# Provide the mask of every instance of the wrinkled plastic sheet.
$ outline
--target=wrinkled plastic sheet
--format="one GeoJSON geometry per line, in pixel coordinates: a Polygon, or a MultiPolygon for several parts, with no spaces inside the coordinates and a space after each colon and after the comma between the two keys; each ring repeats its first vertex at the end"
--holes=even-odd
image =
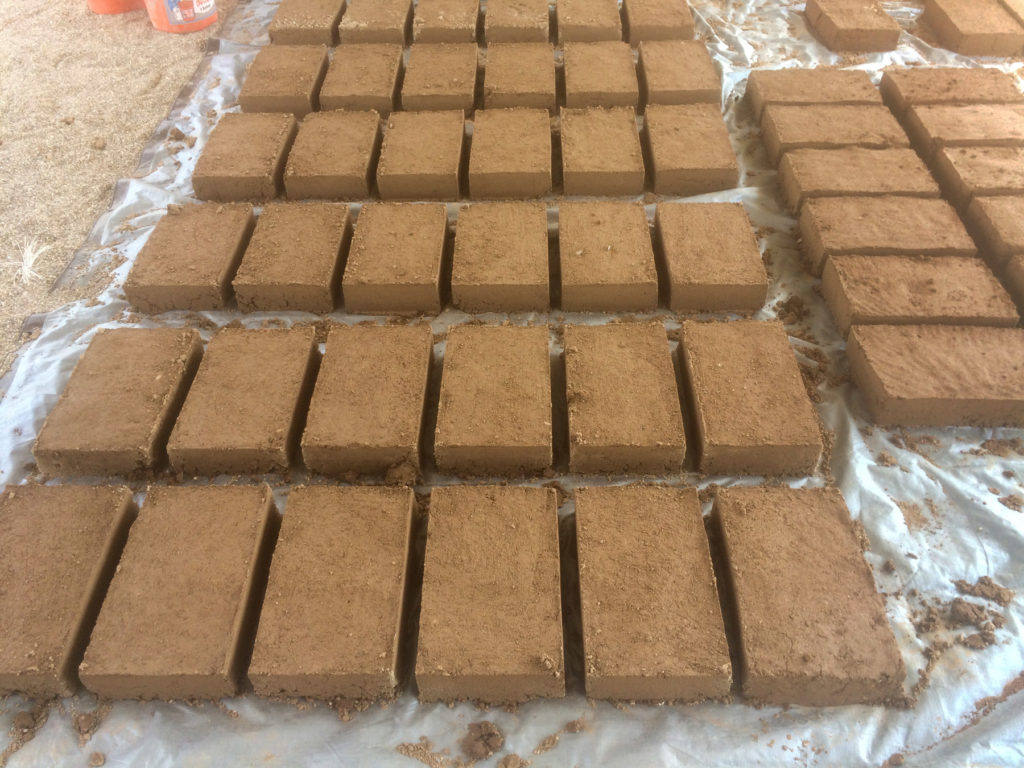
{"type": "MultiPolygon", "coordinates": [[[[899,752],[909,765],[1024,764],[1024,695],[1007,695],[1024,669],[1024,615],[1018,598],[1005,611],[1006,621],[994,646],[976,652],[955,644],[941,656],[916,707],[755,708],[743,703],[620,707],[586,701],[571,658],[567,698],[481,712],[473,705],[421,704],[408,692],[392,703],[353,713],[348,723],[327,705],[265,701],[250,695],[210,704],[116,702],[91,741],[81,745],[70,715],[96,705],[87,693],[58,704],[36,736],[11,758],[10,765],[86,765],[91,752],[103,752],[107,765],[157,766],[284,765],[416,765],[395,747],[428,738],[443,761],[456,755],[468,722],[489,718],[506,733],[505,748],[486,765],[513,751],[541,766],[879,765],[899,752]],[[585,730],[562,734],[556,747],[539,755],[533,749],[565,724],[582,717],[585,730]]],[[[861,397],[846,380],[843,344],[811,279],[802,271],[793,220],[783,209],[751,115],[740,102],[750,67],[854,66],[876,74],[887,64],[986,66],[932,46],[912,33],[920,7],[884,2],[906,31],[896,52],[860,57],[839,57],[813,40],[801,19],[802,2],[692,0],[698,27],[722,73],[724,110],[741,167],[740,188],[698,199],[743,202],[753,221],[774,282],[762,318],[775,317],[778,302],[799,296],[809,315],[788,325],[796,355],[807,366],[825,360],[818,411],[831,439],[830,471],[871,543],[868,554],[908,671],[907,690],[917,682],[930,641],[956,639],[952,631],[918,638],[910,619],[925,597],[949,601],[957,594],[951,580],[988,576],[1023,593],[1024,517],[997,500],[1021,492],[1024,457],[996,457],[983,449],[984,441],[1024,439],[1024,430],[957,429],[896,431],[870,428],[861,397]],[[915,502],[917,513],[905,516],[896,502],[915,502]]],[[[249,327],[317,320],[306,314],[168,313],[152,319],[131,314],[120,289],[132,261],[167,205],[189,200],[191,170],[218,115],[233,108],[245,67],[266,39],[265,28],[276,6],[267,0],[251,0],[240,5],[143,153],[137,174],[118,183],[111,208],[98,222],[61,282],[104,281],[98,301],[80,301],[29,322],[34,335],[3,383],[6,395],[0,406],[0,483],[19,483],[33,478],[31,443],[96,329],[120,326],[196,325],[208,340],[213,328],[238,320],[249,327]],[[175,128],[196,140],[193,147],[175,139],[175,128]]],[[[490,322],[604,322],[608,319],[559,313],[551,315],[484,316],[490,322]]],[[[660,478],[661,482],[697,485],[751,483],[759,479],[681,475],[660,478]]],[[[6,739],[14,715],[29,705],[14,695],[0,703],[0,740],[6,739]]],[[[435,332],[468,319],[450,309],[431,322],[435,332]]],[[[268,477],[282,503],[290,487],[282,478],[268,477]]],[[[664,311],[638,317],[659,317],[671,330],[679,321],[664,311]]],[[[820,487],[827,471],[792,483],[820,487]]],[[[559,509],[563,524],[571,524],[571,499],[559,509]]],[[[567,488],[593,480],[560,477],[567,488]]],[[[453,478],[427,476],[430,485],[456,482],[453,478]]],[[[341,323],[367,319],[338,314],[330,318],[341,323]]]]}

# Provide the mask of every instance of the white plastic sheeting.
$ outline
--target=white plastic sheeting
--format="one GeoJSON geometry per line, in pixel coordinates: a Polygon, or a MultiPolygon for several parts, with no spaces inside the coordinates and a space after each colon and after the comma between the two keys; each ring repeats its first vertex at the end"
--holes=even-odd
{"type": "MultiPolygon", "coordinates": [[[[408,693],[386,707],[375,705],[345,721],[323,704],[297,705],[243,696],[218,705],[118,702],[90,742],[81,746],[68,710],[87,710],[94,704],[87,694],[54,709],[36,736],[11,758],[10,765],[86,765],[91,752],[103,752],[107,765],[158,766],[254,765],[415,766],[395,746],[426,738],[451,761],[468,722],[489,718],[507,733],[505,749],[485,765],[512,751],[540,766],[878,765],[900,752],[908,765],[1020,765],[1024,760],[1024,695],[1003,697],[1004,688],[1024,672],[1024,614],[1017,599],[1005,610],[1006,626],[997,631],[997,644],[979,652],[955,645],[942,655],[913,710],[870,707],[759,709],[740,703],[690,706],[617,706],[588,703],[575,679],[565,700],[531,702],[513,712],[419,703],[408,693]],[[532,752],[545,738],[579,717],[587,723],[583,732],[562,734],[557,747],[538,755],[532,752]]],[[[795,351],[805,364],[824,361],[819,414],[832,434],[831,472],[871,543],[869,555],[909,672],[908,689],[916,682],[929,640],[955,638],[951,632],[917,638],[910,617],[923,598],[950,600],[956,593],[951,580],[986,576],[1023,593],[1024,516],[997,499],[1022,492],[1024,457],[996,457],[980,447],[987,440],[1024,438],[1024,431],[969,429],[889,431],[869,427],[860,395],[845,380],[844,346],[811,280],[803,271],[794,237],[795,221],[783,209],[752,118],[739,102],[750,67],[855,66],[875,73],[887,64],[975,66],[980,64],[933,47],[911,34],[920,8],[904,3],[885,4],[906,29],[897,52],[848,58],[831,53],[809,36],[801,16],[802,3],[782,0],[692,0],[698,27],[722,72],[724,108],[741,167],[741,187],[702,199],[741,201],[752,217],[774,281],[768,303],[758,317],[773,317],[776,302],[798,296],[809,315],[789,326],[795,351]],[[905,519],[897,501],[919,505],[905,519]]],[[[111,210],[101,218],[63,280],[85,280],[110,273],[110,283],[97,302],[78,302],[34,320],[39,332],[5,380],[7,395],[0,405],[0,483],[20,483],[32,477],[31,444],[96,328],[122,325],[199,325],[208,339],[211,328],[239,319],[247,326],[315,320],[306,314],[172,313],[149,319],[131,314],[119,289],[135,256],[167,204],[185,202],[191,193],[190,172],[217,115],[233,108],[246,63],[266,40],[265,27],[276,6],[268,0],[251,0],[240,7],[143,154],[138,173],[118,184],[111,210]],[[196,140],[190,148],[172,129],[196,140]]],[[[8,734],[14,715],[28,706],[20,697],[0,702],[0,734],[8,734]]],[[[749,478],[704,478],[683,474],[662,481],[704,485],[757,482],[749,478]]],[[[512,322],[604,321],[599,318],[561,314],[512,316],[512,322]]],[[[437,332],[467,318],[451,309],[431,323],[437,332]]],[[[283,504],[289,486],[280,478],[269,478],[283,504]]],[[[794,485],[823,485],[824,472],[794,485]]],[[[679,327],[676,317],[657,312],[670,329],[679,327]]],[[[364,319],[338,314],[331,318],[344,323],[364,319]]],[[[588,480],[569,477],[562,483],[569,488],[588,480]]],[[[571,499],[559,511],[565,520],[572,512],[571,499]]],[[[454,482],[452,478],[427,477],[431,484],[454,482]]]]}

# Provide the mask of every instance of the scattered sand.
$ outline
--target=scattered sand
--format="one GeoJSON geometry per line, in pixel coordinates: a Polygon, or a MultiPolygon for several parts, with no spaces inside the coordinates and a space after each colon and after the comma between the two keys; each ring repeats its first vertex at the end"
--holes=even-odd
{"type": "MultiPolygon", "coordinates": [[[[115,16],[93,15],[84,0],[5,0],[0,6],[0,149],[0,273],[0,376],[7,371],[22,340],[21,327],[26,315],[51,310],[69,301],[89,296],[90,289],[50,291],[51,284],[60,275],[98,216],[108,207],[115,180],[132,174],[144,144],[200,61],[206,40],[220,25],[184,36],[154,31],[144,10],[115,16]],[[26,250],[39,254],[30,265],[22,259],[26,250]]],[[[239,0],[217,0],[222,19],[227,16],[239,0]]]]}

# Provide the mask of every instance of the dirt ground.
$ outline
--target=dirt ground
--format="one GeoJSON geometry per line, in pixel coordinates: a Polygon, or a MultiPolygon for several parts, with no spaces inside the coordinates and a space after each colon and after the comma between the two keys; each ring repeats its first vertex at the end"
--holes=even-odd
{"type": "MultiPolygon", "coordinates": [[[[51,310],[84,294],[50,289],[97,218],[108,207],[115,180],[132,174],[144,144],[198,64],[207,38],[220,26],[181,36],[153,30],[144,11],[104,17],[89,12],[86,0],[3,0],[0,4],[0,300],[0,377],[8,370],[22,342],[21,326],[27,315],[51,310]]],[[[221,20],[233,10],[240,0],[216,0],[221,20]]]]}

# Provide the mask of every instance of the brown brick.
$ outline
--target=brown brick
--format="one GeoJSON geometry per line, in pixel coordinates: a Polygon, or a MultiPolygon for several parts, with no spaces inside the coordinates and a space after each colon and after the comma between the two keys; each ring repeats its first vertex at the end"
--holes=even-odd
{"type": "Polygon", "coordinates": [[[997,0],[926,0],[924,11],[921,17],[921,23],[928,25],[938,38],[942,46],[966,56],[995,56],[1006,57],[1018,55],[1024,47],[1024,29],[997,0]]]}
{"type": "Polygon", "coordinates": [[[621,22],[617,0],[556,0],[556,19],[559,42],[589,42],[622,39],[621,22]]]}
{"type": "Polygon", "coordinates": [[[961,426],[1024,427],[1024,329],[934,325],[866,325],[852,327],[847,348],[852,378],[863,394],[872,420],[877,424],[930,427],[961,426]]]}
{"type": "Polygon", "coordinates": [[[288,470],[298,441],[301,417],[305,410],[315,374],[314,357],[317,353],[312,329],[285,329],[251,330],[229,328],[219,331],[211,340],[168,442],[168,455],[174,471],[191,475],[246,474],[288,470]]]}
{"type": "Polygon", "coordinates": [[[447,228],[447,216],[444,204],[385,203],[364,205],[357,220],[342,284],[345,311],[350,314],[392,314],[438,313],[441,309],[440,282],[443,249],[447,228]]]}
{"type": "Polygon", "coordinates": [[[453,200],[459,198],[459,170],[461,163],[464,139],[464,116],[460,110],[432,112],[406,112],[392,113],[388,119],[377,171],[378,190],[382,199],[436,199],[453,200]]]}
{"type": "Polygon", "coordinates": [[[280,45],[321,45],[332,46],[337,44],[337,27],[345,7],[345,0],[282,0],[269,26],[268,32],[271,42],[280,45]]]}
{"type": "Polygon", "coordinates": [[[726,588],[736,603],[739,626],[744,696],[755,702],[776,705],[826,706],[852,704],[881,704],[902,694],[906,671],[870,568],[862,555],[863,537],[855,527],[840,492],[834,488],[794,489],[783,487],[719,488],[711,518],[722,539],[727,575],[726,588]]]}
{"type": "Polygon", "coordinates": [[[975,257],[869,256],[847,255],[830,257],[826,262],[822,278],[822,292],[841,332],[845,337],[853,324],[928,324],[1014,326],[1020,319],[1012,300],[997,278],[983,261],[975,257]]]}
{"type": "Polygon", "coordinates": [[[421,701],[470,699],[494,704],[514,702],[540,697],[561,697],[565,695],[556,496],[554,489],[500,486],[457,486],[432,489],[428,524],[415,676],[421,701]],[[495,565],[500,564],[501,578],[495,578],[495,565]]]}
{"type": "Polygon", "coordinates": [[[325,314],[333,311],[337,301],[343,253],[351,232],[348,207],[344,204],[328,203],[270,203],[264,207],[233,283],[239,308],[244,311],[301,311],[325,314]]]}
{"type": "Polygon", "coordinates": [[[960,209],[966,207],[974,196],[1015,196],[1024,194],[1024,147],[966,147],[944,147],[937,151],[933,159],[933,168],[947,199],[960,209]]]}
{"type": "Polygon", "coordinates": [[[819,423],[782,324],[775,321],[738,320],[730,322],[684,321],[680,349],[696,419],[700,446],[699,468],[703,474],[805,475],[813,473],[823,449],[819,423]]]}
{"type": "Polygon", "coordinates": [[[610,107],[620,106],[637,107],[639,100],[638,78],[631,48],[627,43],[619,41],[604,41],[602,42],[566,43],[563,47],[563,64],[565,75],[565,106],[570,107],[589,107],[593,106],[610,107]]]}
{"type": "Polygon", "coordinates": [[[586,692],[589,698],[634,701],[695,701],[727,697],[732,681],[729,651],[700,503],[695,489],[632,485],[624,486],[580,488],[575,491],[575,519],[578,549],[586,692]]]}
{"type": "Polygon", "coordinates": [[[342,477],[349,473],[366,474],[406,473],[415,476],[420,468],[419,448],[425,396],[432,355],[432,336],[429,326],[336,326],[331,330],[310,406],[302,442],[303,460],[311,471],[334,477],[342,477]]]}
{"type": "Polygon", "coordinates": [[[485,37],[488,48],[492,43],[521,42],[547,42],[549,38],[549,0],[487,0],[484,22],[485,37]]]}
{"type": "Polygon", "coordinates": [[[657,206],[655,221],[668,283],[669,307],[673,312],[752,312],[761,308],[766,300],[768,277],[753,232],[751,223],[741,203],[662,203],[657,206]]]}
{"type": "Polygon", "coordinates": [[[1012,75],[996,69],[984,68],[893,68],[884,71],[880,85],[881,93],[887,104],[898,117],[902,118],[910,107],[922,105],[951,104],[955,105],[1017,103],[1024,102],[1024,96],[1016,86],[1012,75]]]}
{"type": "Polygon", "coordinates": [[[468,181],[470,196],[474,199],[500,199],[535,198],[547,195],[552,189],[551,158],[552,144],[550,118],[548,110],[520,109],[488,109],[475,112],[469,164],[468,181]]]}
{"type": "Polygon", "coordinates": [[[191,329],[147,329],[122,328],[99,330],[77,363],[59,400],[47,417],[34,446],[33,453],[40,471],[48,476],[148,474],[164,463],[167,438],[198,365],[202,350],[198,332],[191,329]]]}
{"type": "Polygon", "coordinates": [[[169,205],[165,216],[161,218],[136,258],[123,287],[130,303],[141,311],[152,314],[180,309],[195,310],[223,309],[232,294],[231,282],[254,227],[253,207],[247,204],[235,205],[201,204],[183,206],[169,205]]]}
{"type": "Polygon", "coordinates": [[[574,196],[595,195],[599,196],[636,195],[642,194],[644,187],[644,165],[634,109],[628,108],[601,108],[573,109],[563,108],[561,112],[561,138],[564,194],[574,196]]]}
{"type": "Polygon", "coordinates": [[[552,410],[548,328],[544,326],[532,327],[500,326],[459,326],[448,330],[438,410],[434,453],[438,468],[445,473],[459,475],[516,475],[540,473],[552,464],[552,410]]]}
{"type": "Polygon", "coordinates": [[[942,146],[1024,146],[1024,104],[988,104],[966,105],[935,104],[910,107],[907,113],[905,122],[908,133],[916,149],[926,158],[931,158],[942,146]]]}
{"type": "Polygon", "coordinates": [[[623,7],[629,42],[635,48],[641,41],[660,40],[687,40],[694,38],[694,22],[688,3],[675,0],[623,0],[623,7]]]}
{"type": "Polygon", "coordinates": [[[131,532],[107,594],[80,669],[81,681],[91,692],[106,698],[177,699],[218,699],[236,694],[251,644],[258,613],[260,586],[265,577],[279,522],[271,490],[266,484],[258,486],[151,487],[131,532]]]}
{"type": "Polygon", "coordinates": [[[249,673],[255,692],[263,696],[369,700],[393,695],[398,685],[399,647],[414,496],[409,488],[310,486],[291,490],[271,566],[249,673]]]}
{"type": "Polygon", "coordinates": [[[826,46],[835,51],[858,52],[878,52],[895,50],[899,42],[900,28],[897,22],[888,15],[877,0],[807,0],[805,13],[809,27],[826,46]]]}
{"type": "Polygon", "coordinates": [[[292,199],[314,198],[344,200],[358,200],[370,197],[374,169],[380,145],[380,115],[375,111],[350,112],[342,111],[332,111],[309,115],[301,124],[293,147],[289,155],[284,174],[284,184],[287,196],[292,199]]]}
{"type": "Polygon", "coordinates": [[[453,305],[466,312],[547,312],[549,305],[549,267],[547,211],[542,203],[503,202],[469,205],[460,210],[456,226],[451,283],[453,305]]]}
{"type": "Polygon", "coordinates": [[[419,43],[471,43],[476,41],[476,32],[481,0],[418,0],[414,11],[413,28],[413,40],[419,43]]]}
{"type": "Polygon", "coordinates": [[[570,472],[620,474],[661,474],[681,471],[686,445],[676,379],[665,329],[658,323],[593,326],[568,325],[564,331],[569,430],[570,472]]]}
{"type": "Polygon", "coordinates": [[[224,115],[211,133],[193,171],[192,182],[195,195],[198,199],[224,201],[247,200],[259,201],[273,199],[280,190],[286,156],[296,135],[297,123],[292,114],[260,113],[255,114],[229,113],[224,115]]]}
{"type": "Polygon", "coordinates": [[[816,197],[859,196],[879,196],[884,195],[929,198],[940,197],[939,187],[926,166],[914,151],[906,148],[870,149],[859,147],[841,147],[833,149],[800,149],[784,154],[779,165],[778,182],[790,210],[797,213],[805,200],[816,197]]]}
{"type": "Polygon", "coordinates": [[[720,103],[722,96],[722,87],[718,73],[703,41],[691,40],[646,40],[639,45],[639,62],[643,86],[643,99],[646,104],[661,104],[720,103]]]}
{"type": "Polygon", "coordinates": [[[652,105],[646,110],[645,120],[651,160],[654,192],[659,195],[690,196],[736,187],[739,180],[738,164],[718,104],[689,104],[685,105],[652,105]]]}
{"type": "Polygon", "coordinates": [[[320,101],[322,110],[375,110],[382,115],[388,115],[395,107],[398,76],[402,61],[402,46],[390,44],[347,44],[335,48],[332,60],[320,91],[320,101]]]}
{"type": "Polygon", "coordinates": [[[906,134],[887,108],[882,105],[861,105],[831,104],[800,106],[781,104],[768,104],[762,114],[762,137],[771,163],[777,165],[783,153],[803,148],[825,149],[852,146],[877,149],[909,146],[906,134]]]}
{"type": "Polygon", "coordinates": [[[474,107],[478,47],[474,44],[466,43],[434,44],[418,43],[410,48],[401,97],[402,108],[406,110],[470,110],[474,107]]]}
{"type": "Polygon", "coordinates": [[[794,68],[752,71],[747,81],[746,96],[756,119],[760,121],[765,107],[770,104],[801,106],[826,104],[866,106],[879,105],[881,98],[868,73],[862,70],[845,70],[820,68],[794,68]]]}
{"type": "Polygon", "coordinates": [[[549,43],[498,43],[488,45],[486,52],[486,62],[483,97],[484,107],[488,109],[521,107],[554,110],[556,106],[554,49],[549,43]]]}
{"type": "Polygon", "coordinates": [[[1007,263],[1011,256],[1024,252],[1024,197],[1006,196],[1008,197],[977,197],[972,200],[967,210],[965,219],[980,248],[981,253],[993,270],[999,273],[1007,263]]]}
{"type": "Polygon", "coordinates": [[[71,696],[78,689],[78,666],[135,512],[131,489],[121,486],[57,486],[23,485],[6,487],[0,500],[0,574],[5,588],[0,592],[0,691],[4,694],[18,692],[35,699],[71,696]]]}
{"type": "Polygon", "coordinates": [[[413,7],[413,0],[349,0],[345,14],[338,27],[339,35],[342,48],[348,43],[391,43],[403,45],[407,42],[413,7]]]}
{"type": "Polygon", "coordinates": [[[949,255],[974,256],[977,250],[952,206],[942,200],[886,196],[876,197],[852,197],[812,198],[804,204],[798,221],[805,260],[813,273],[820,274],[827,256],[844,254],[885,255],[949,255]]]}
{"type": "Polygon", "coordinates": [[[238,100],[243,112],[291,113],[300,118],[319,108],[318,94],[328,66],[327,48],[323,45],[271,45],[261,48],[249,67],[238,100]]]}
{"type": "Polygon", "coordinates": [[[559,209],[559,247],[561,271],[561,309],[572,312],[650,311],[656,309],[658,301],[657,271],[647,218],[641,202],[564,202],[559,209]]]}

